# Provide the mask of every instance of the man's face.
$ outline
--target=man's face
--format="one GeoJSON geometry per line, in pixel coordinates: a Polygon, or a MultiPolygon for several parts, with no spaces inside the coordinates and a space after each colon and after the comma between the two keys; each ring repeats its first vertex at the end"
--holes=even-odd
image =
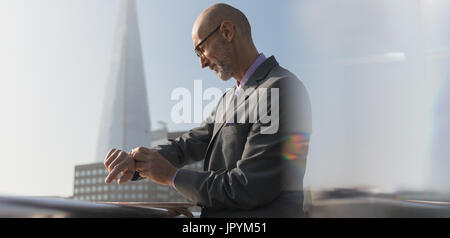
{"type": "MultiPolygon", "coordinates": [[[[231,44],[224,40],[219,30],[208,38],[205,42],[201,44],[199,48],[203,52],[203,56],[200,59],[201,67],[203,68],[208,67],[215,72],[219,79],[223,81],[229,80],[232,76],[232,49],[231,44]]],[[[193,38],[194,47],[198,45],[206,36],[201,36],[204,38],[200,38],[198,34],[193,34],[192,38],[193,38]]]]}

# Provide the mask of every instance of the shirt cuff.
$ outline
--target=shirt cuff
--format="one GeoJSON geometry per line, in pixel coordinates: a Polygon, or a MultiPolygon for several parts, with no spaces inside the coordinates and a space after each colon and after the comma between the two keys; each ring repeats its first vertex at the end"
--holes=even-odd
{"type": "Polygon", "coordinates": [[[175,186],[175,180],[176,176],[180,170],[178,169],[175,173],[172,178],[172,186],[176,191],[177,189],[175,186]]]}

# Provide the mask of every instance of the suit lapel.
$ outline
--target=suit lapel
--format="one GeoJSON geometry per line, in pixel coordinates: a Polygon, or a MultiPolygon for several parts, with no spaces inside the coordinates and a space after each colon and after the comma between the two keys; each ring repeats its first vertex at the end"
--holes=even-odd
{"type": "MultiPolygon", "coordinates": [[[[248,100],[248,99],[256,90],[260,84],[267,76],[270,71],[278,64],[274,57],[275,56],[272,56],[269,58],[260,65],[255,72],[248,80],[246,84],[242,87],[238,93],[240,97],[246,96],[243,100],[237,100],[237,104],[235,108],[231,108],[235,111],[231,112],[227,112],[227,119],[225,122],[229,122],[235,115],[240,107],[245,105],[244,102],[248,100]],[[245,91],[250,90],[253,89],[250,94],[244,95],[245,91]]],[[[226,123],[224,123],[216,130],[216,134],[223,127],[226,123]]],[[[236,90],[236,86],[234,89],[236,90]]]]}
{"type": "Polygon", "coordinates": [[[226,116],[228,112],[227,107],[231,104],[234,97],[233,96],[235,92],[237,86],[233,86],[235,87],[233,88],[227,92],[222,101],[218,102],[222,105],[219,105],[217,111],[216,110],[216,115],[214,123],[214,127],[213,134],[212,138],[214,138],[217,133],[222,127],[225,123],[227,119],[226,116]]]}
{"type": "MultiPolygon", "coordinates": [[[[252,93],[254,93],[262,81],[266,78],[269,73],[274,67],[279,65],[274,56],[271,56],[259,66],[253,74],[248,80],[246,84],[241,88],[240,93],[244,93],[247,90],[252,88],[255,89],[252,93]]],[[[206,171],[209,164],[209,157],[208,155],[210,148],[214,141],[217,134],[231,118],[235,116],[237,109],[241,106],[246,106],[242,104],[248,99],[251,94],[245,96],[244,100],[240,100],[235,108],[232,108],[233,112],[226,110],[225,115],[230,115],[232,116],[227,116],[225,121],[223,121],[223,118],[217,118],[217,113],[215,118],[213,134],[209,144],[205,156],[204,168],[206,171]],[[219,120],[219,122],[216,121],[219,120]]],[[[226,100],[225,102],[228,106],[231,101],[226,99],[231,97],[234,104],[234,94],[236,89],[236,85],[233,90],[229,90],[226,95],[224,100],[226,100]]],[[[224,116],[223,114],[219,116],[224,116]]]]}

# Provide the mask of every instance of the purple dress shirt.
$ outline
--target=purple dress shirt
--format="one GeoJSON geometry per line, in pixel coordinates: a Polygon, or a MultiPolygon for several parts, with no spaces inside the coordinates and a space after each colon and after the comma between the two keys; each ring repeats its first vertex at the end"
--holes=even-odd
{"type": "Polygon", "coordinates": [[[266,60],[266,58],[263,53],[260,53],[258,57],[255,61],[249,68],[244,76],[241,81],[239,85],[237,81],[236,82],[236,87],[235,96],[237,95],[238,91],[242,89],[242,88],[260,65],[266,60]]]}

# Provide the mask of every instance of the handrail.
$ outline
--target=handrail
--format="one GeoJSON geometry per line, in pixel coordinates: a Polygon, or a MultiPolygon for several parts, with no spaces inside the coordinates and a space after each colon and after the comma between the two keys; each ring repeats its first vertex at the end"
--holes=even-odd
{"type": "Polygon", "coordinates": [[[35,218],[56,218],[54,217],[63,218],[157,218],[192,217],[194,216],[186,209],[190,206],[186,203],[113,203],[97,202],[81,201],[69,199],[49,197],[36,197],[14,196],[0,196],[0,217],[35,218]]]}

